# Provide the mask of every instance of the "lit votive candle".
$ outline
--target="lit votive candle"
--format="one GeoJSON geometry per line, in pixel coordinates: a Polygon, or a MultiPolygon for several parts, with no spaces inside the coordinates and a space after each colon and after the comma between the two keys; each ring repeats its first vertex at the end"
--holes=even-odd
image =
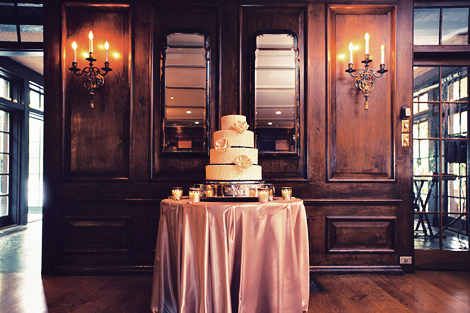
{"type": "Polygon", "coordinates": [[[264,202],[268,202],[270,193],[270,190],[267,188],[260,188],[256,191],[258,191],[258,196],[259,202],[266,203],[264,202]]]}
{"type": "Polygon", "coordinates": [[[256,197],[257,195],[257,188],[249,188],[249,197],[256,197]]]}
{"type": "Polygon", "coordinates": [[[200,197],[201,191],[199,188],[190,188],[189,191],[189,199],[191,203],[195,202],[199,202],[200,201],[200,197]]]}
{"type": "Polygon", "coordinates": [[[181,200],[183,192],[183,187],[172,187],[172,195],[175,201],[176,200],[181,200]]]}
{"type": "Polygon", "coordinates": [[[210,188],[206,189],[205,192],[205,196],[208,197],[213,197],[213,190],[211,186],[210,188]]]}
{"type": "Polygon", "coordinates": [[[290,200],[292,195],[292,187],[281,187],[281,191],[283,200],[290,200]]]}

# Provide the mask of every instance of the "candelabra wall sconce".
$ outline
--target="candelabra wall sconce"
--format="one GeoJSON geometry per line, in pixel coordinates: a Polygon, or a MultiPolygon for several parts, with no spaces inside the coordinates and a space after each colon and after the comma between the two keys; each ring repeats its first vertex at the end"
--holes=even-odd
{"type": "Polygon", "coordinates": [[[364,60],[361,62],[365,64],[363,69],[359,70],[358,74],[352,74],[357,71],[353,67],[353,46],[352,41],[349,45],[350,57],[350,62],[346,71],[355,79],[355,87],[362,92],[365,98],[365,109],[368,110],[368,99],[371,92],[375,87],[374,78],[379,78],[385,73],[389,70],[385,69],[384,54],[384,46],[382,43],[381,50],[381,60],[380,69],[376,72],[381,75],[377,75],[374,70],[369,68],[369,64],[372,60],[369,55],[369,34],[366,32],[365,37],[366,42],[364,60]]]}
{"type": "Polygon", "coordinates": [[[109,66],[108,58],[109,46],[108,42],[106,40],[105,47],[105,66],[101,70],[92,64],[97,61],[93,56],[93,34],[90,30],[89,37],[89,57],[85,59],[89,62],[89,66],[84,68],[83,70],[77,67],[77,63],[76,54],[77,45],[75,40],[72,45],[73,49],[73,58],[72,67],[69,68],[75,75],[80,76],[84,75],[83,78],[83,85],[88,91],[90,95],[90,107],[94,109],[94,97],[96,90],[103,86],[104,82],[104,76],[112,70],[109,66]]]}

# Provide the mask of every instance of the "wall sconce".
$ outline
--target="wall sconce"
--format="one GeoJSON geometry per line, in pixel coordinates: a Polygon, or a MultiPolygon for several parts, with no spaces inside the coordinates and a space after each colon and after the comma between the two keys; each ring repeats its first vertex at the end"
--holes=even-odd
{"type": "Polygon", "coordinates": [[[368,98],[375,85],[373,77],[380,78],[385,73],[389,70],[385,69],[384,56],[384,44],[381,45],[381,59],[380,70],[376,71],[381,75],[377,75],[375,71],[369,68],[369,63],[373,61],[369,57],[369,35],[367,32],[365,35],[366,46],[365,44],[365,51],[364,60],[361,61],[366,65],[363,69],[359,70],[358,74],[354,75],[355,69],[353,69],[353,46],[352,41],[349,45],[350,57],[350,62],[346,71],[353,77],[355,78],[355,87],[359,90],[361,90],[366,100],[365,109],[368,110],[368,98]]]}
{"type": "Polygon", "coordinates": [[[108,58],[109,46],[108,42],[105,43],[105,67],[101,68],[101,70],[93,66],[93,62],[97,61],[93,57],[93,34],[90,30],[89,37],[89,57],[85,59],[89,62],[89,66],[84,68],[83,70],[77,67],[76,56],[77,43],[74,41],[72,45],[73,49],[73,59],[72,66],[68,69],[78,76],[84,75],[83,82],[84,87],[88,89],[91,98],[90,107],[94,109],[94,96],[96,90],[103,86],[104,82],[104,76],[112,70],[109,66],[108,58]]]}

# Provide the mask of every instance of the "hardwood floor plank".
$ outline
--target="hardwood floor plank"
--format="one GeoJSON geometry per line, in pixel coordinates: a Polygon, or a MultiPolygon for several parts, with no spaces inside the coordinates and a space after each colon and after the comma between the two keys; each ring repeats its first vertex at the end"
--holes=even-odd
{"type": "MultiPolygon", "coordinates": [[[[449,312],[470,312],[470,306],[442,289],[430,283],[421,275],[412,274],[414,275],[399,276],[397,277],[381,275],[372,276],[371,279],[377,285],[399,301],[413,312],[434,312],[438,313],[449,312]]],[[[424,275],[433,275],[432,272],[428,272],[424,275]]]]}
{"type": "Polygon", "coordinates": [[[446,292],[460,300],[470,306],[470,272],[454,271],[456,272],[446,272],[434,271],[431,276],[427,271],[417,271],[415,275],[420,277],[439,288],[444,292],[446,292]]]}
{"type": "Polygon", "coordinates": [[[309,311],[318,312],[316,311],[325,312],[411,312],[398,301],[392,297],[386,292],[371,282],[370,275],[328,275],[326,276],[318,276],[317,279],[331,293],[326,295],[320,294],[311,294],[309,311]],[[327,297],[328,302],[324,301],[327,297]],[[318,301],[321,303],[319,307],[318,301]]]}

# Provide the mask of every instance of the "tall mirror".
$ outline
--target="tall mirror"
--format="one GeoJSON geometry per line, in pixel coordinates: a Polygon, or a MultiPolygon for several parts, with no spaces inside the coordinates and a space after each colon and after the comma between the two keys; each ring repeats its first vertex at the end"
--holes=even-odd
{"type": "Polygon", "coordinates": [[[260,153],[271,154],[299,154],[299,111],[300,99],[299,76],[299,58],[298,39],[295,33],[263,33],[256,36],[254,67],[254,117],[256,140],[257,147],[260,153]]]}
{"type": "Polygon", "coordinates": [[[209,103],[209,67],[210,63],[209,42],[208,36],[198,33],[174,33],[166,35],[164,49],[162,53],[162,91],[163,111],[162,136],[163,141],[162,152],[169,152],[183,153],[191,152],[206,152],[208,147],[207,122],[209,103]]]}

